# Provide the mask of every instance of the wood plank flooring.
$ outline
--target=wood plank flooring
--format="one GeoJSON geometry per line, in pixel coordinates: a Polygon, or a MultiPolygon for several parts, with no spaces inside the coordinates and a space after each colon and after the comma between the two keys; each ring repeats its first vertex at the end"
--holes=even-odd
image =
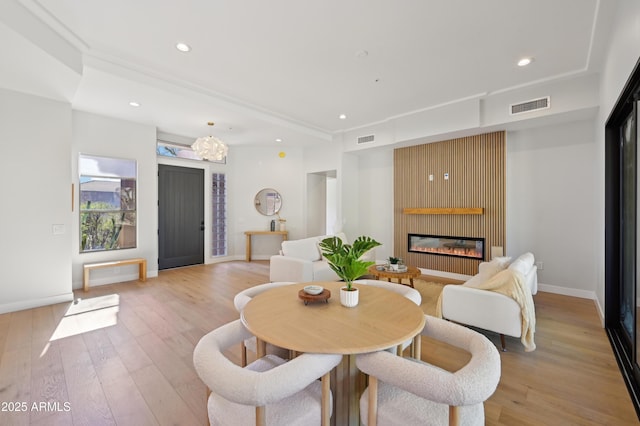
{"type": "MultiPolygon", "coordinates": [[[[79,303],[55,305],[0,315],[0,425],[207,425],[205,388],[193,369],[192,351],[199,339],[213,328],[239,317],[233,306],[233,296],[245,288],[268,281],[268,261],[242,261],[164,271],[144,283],[135,281],[91,288],[89,292],[76,292],[79,303]]],[[[518,339],[507,338],[508,352],[502,353],[502,377],[498,390],[485,404],[486,425],[634,425],[639,423],[592,301],[540,292],[535,298],[537,317],[536,352],[524,353],[518,339]]],[[[467,355],[449,346],[425,340],[422,345],[424,359],[448,369],[455,369],[466,361],[467,355]]],[[[239,363],[240,347],[229,352],[229,357],[239,363]]],[[[499,336],[488,333],[490,339],[499,346],[499,336]]]]}

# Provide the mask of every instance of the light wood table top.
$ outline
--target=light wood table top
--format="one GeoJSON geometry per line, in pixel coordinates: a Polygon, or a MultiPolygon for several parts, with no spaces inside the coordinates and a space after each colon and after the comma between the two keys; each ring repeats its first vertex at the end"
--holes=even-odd
{"type": "Polygon", "coordinates": [[[300,352],[315,353],[354,354],[370,352],[396,346],[416,336],[422,329],[425,323],[424,313],[421,308],[408,299],[394,292],[381,288],[355,284],[360,290],[358,306],[351,308],[342,307],[339,298],[339,289],[345,284],[341,282],[313,282],[331,291],[331,297],[327,303],[310,303],[306,305],[298,296],[298,291],[310,283],[294,284],[271,289],[253,298],[245,307],[241,315],[242,320],[248,330],[260,339],[275,345],[300,352]]]}

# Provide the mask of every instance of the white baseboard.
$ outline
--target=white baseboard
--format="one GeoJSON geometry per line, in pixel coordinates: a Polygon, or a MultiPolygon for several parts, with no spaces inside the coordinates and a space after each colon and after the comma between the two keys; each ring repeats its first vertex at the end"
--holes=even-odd
{"type": "MultiPolygon", "coordinates": [[[[213,264],[226,262],[230,261],[245,260],[246,255],[242,254],[241,255],[240,254],[238,255],[221,256],[213,257],[210,256],[205,259],[205,264],[213,264]]],[[[252,260],[260,260],[256,257],[252,256],[252,260]]]]}
{"type": "Polygon", "coordinates": [[[538,283],[538,291],[564,295],[586,299],[596,300],[595,291],[592,291],[579,289],[563,287],[546,284],[538,283]]]}
{"type": "Polygon", "coordinates": [[[472,277],[467,275],[461,274],[448,272],[433,270],[423,268],[419,268],[423,275],[428,275],[463,281],[469,280],[472,277]]]}
{"type": "Polygon", "coordinates": [[[74,301],[74,297],[73,293],[69,293],[36,299],[32,299],[9,303],[0,305],[0,314],[34,308],[55,304],[74,301]]]}

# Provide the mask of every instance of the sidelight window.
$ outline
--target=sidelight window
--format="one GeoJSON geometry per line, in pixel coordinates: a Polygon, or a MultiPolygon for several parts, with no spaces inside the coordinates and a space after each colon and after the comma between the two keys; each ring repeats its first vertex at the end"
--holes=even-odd
{"type": "Polygon", "coordinates": [[[212,256],[225,256],[227,253],[226,216],[226,179],[224,173],[213,173],[212,178],[212,256]]]}

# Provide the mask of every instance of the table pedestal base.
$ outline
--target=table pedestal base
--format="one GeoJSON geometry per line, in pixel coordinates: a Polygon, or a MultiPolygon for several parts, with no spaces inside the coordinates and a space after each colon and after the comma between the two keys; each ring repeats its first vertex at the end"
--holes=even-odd
{"type": "Polygon", "coordinates": [[[360,423],[359,398],[366,387],[366,376],[357,369],[355,362],[356,355],[344,355],[341,363],[335,368],[331,378],[331,385],[334,401],[334,406],[333,414],[331,421],[331,426],[341,425],[358,426],[360,423]]]}

